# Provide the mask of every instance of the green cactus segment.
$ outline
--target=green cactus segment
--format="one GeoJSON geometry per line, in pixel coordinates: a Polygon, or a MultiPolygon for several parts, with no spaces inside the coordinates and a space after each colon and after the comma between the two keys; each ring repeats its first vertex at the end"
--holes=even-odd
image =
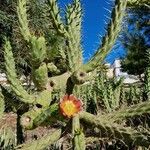
{"type": "Polygon", "coordinates": [[[97,119],[98,117],[101,121],[102,123],[103,121],[103,120],[107,119],[108,120],[111,122],[116,122],[124,120],[128,118],[131,118],[135,116],[140,116],[146,113],[150,113],[150,102],[148,101],[146,102],[140,103],[129,108],[125,108],[121,110],[119,110],[107,115],[98,116],[97,119]]]}
{"type": "Polygon", "coordinates": [[[146,88],[147,99],[150,101],[150,66],[148,66],[146,70],[146,75],[145,73],[146,79],[146,84],[145,82],[146,86],[145,84],[146,88]]]}
{"type": "Polygon", "coordinates": [[[101,72],[101,73],[98,74],[98,77],[96,77],[95,82],[93,86],[93,90],[97,91],[96,92],[97,97],[101,97],[102,100],[107,111],[110,112],[114,111],[115,109],[119,107],[120,103],[120,97],[121,89],[123,82],[124,79],[123,78],[117,79],[108,79],[105,74],[101,72]]]}
{"type": "Polygon", "coordinates": [[[72,83],[77,84],[79,85],[84,83],[89,80],[92,79],[92,78],[94,74],[94,73],[91,75],[90,75],[87,73],[81,70],[77,70],[79,71],[74,71],[76,72],[72,73],[71,77],[72,83]]]}
{"type": "Polygon", "coordinates": [[[20,25],[20,29],[21,33],[26,41],[29,41],[29,39],[31,36],[28,25],[29,22],[27,18],[27,14],[26,11],[27,11],[26,7],[27,3],[26,0],[18,0],[17,12],[20,25]]]}
{"type": "Polygon", "coordinates": [[[148,0],[128,0],[128,4],[127,2],[128,5],[126,6],[131,7],[136,7],[145,6],[149,6],[150,8],[150,1],[148,0]]]}
{"type": "Polygon", "coordinates": [[[75,41],[73,42],[77,42],[73,44],[75,46],[76,43],[76,47],[80,47],[81,37],[81,28],[82,16],[82,12],[81,5],[79,0],[74,0],[73,4],[69,5],[68,6],[66,12],[66,18],[67,30],[71,39],[75,41]]]}
{"type": "Polygon", "coordinates": [[[150,49],[147,49],[147,59],[148,63],[147,61],[148,66],[146,67],[145,74],[145,78],[144,81],[145,79],[144,83],[145,81],[144,89],[144,93],[146,96],[146,98],[149,102],[150,100],[150,49]]]}
{"type": "Polygon", "coordinates": [[[98,49],[94,55],[90,60],[89,62],[84,65],[83,64],[83,69],[87,71],[88,72],[92,71],[101,64],[102,64],[104,59],[105,59],[107,55],[111,50],[113,46],[114,45],[119,33],[121,29],[121,25],[124,14],[125,14],[126,4],[127,3],[126,0],[116,0],[115,2],[115,6],[112,12],[111,17],[112,19],[108,25],[107,32],[107,34],[103,37],[102,42],[102,44],[98,49]]]}
{"type": "Polygon", "coordinates": [[[7,77],[10,83],[11,87],[20,100],[26,103],[33,103],[35,101],[34,97],[28,94],[25,90],[21,84],[21,82],[17,79],[17,75],[15,71],[16,70],[15,68],[15,64],[12,51],[12,48],[9,41],[7,40],[5,40],[4,50],[5,50],[4,56],[5,60],[5,64],[7,72],[7,77]]]}
{"type": "Polygon", "coordinates": [[[44,37],[40,37],[38,38],[34,36],[32,36],[29,41],[29,43],[31,51],[30,50],[29,54],[31,57],[31,63],[33,67],[39,66],[44,60],[46,57],[46,44],[45,39],[44,37]]]}
{"type": "Polygon", "coordinates": [[[44,124],[45,121],[48,121],[50,124],[52,120],[51,118],[53,117],[57,117],[56,116],[58,113],[58,104],[54,104],[48,108],[39,108],[35,107],[31,110],[24,114],[21,119],[21,124],[23,127],[24,128],[29,130],[33,129],[42,124],[44,124]]]}
{"type": "Polygon", "coordinates": [[[19,0],[18,2],[17,13],[19,20],[19,22],[21,33],[24,38],[28,43],[29,46],[31,50],[30,49],[29,54],[31,57],[31,63],[33,66],[37,66],[40,65],[41,61],[42,63],[43,61],[46,57],[46,45],[45,38],[41,36],[41,37],[38,38],[33,35],[31,35],[28,25],[27,12],[26,14],[27,10],[26,8],[27,3],[26,1],[28,0],[19,0]]]}
{"type": "Polygon", "coordinates": [[[37,69],[33,68],[32,71],[32,73],[33,81],[38,90],[41,90],[39,91],[47,89],[48,80],[48,76],[47,65],[44,63],[42,63],[37,69]]]}
{"type": "Polygon", "coordinates": [[[66,12],[66,22],[62,22],[61,19],[59,12],[59,9],[57,5],[57,1],[55,0],[49,0],[50,11],[50,15],[52,18],[53,25],[55,28],[58,34],[62,35],[61,36],[66,38],[67,49],[66,50],[67,62],[68,70],[72,72],[73,72],[79,68],[81,66],[82,62],[81,37],[81,24],[82,20],[81,15],[82,17],[81,5],[79,0],[74,0],[73,4],[69,5],[68,6],[66,12]]]}
{"type": "Polygon", "coordinates": [[[56,142],[60,138],[62,133],[61,129],[57,129],[59,130],[53,131],[51,134],[51,132],[45,136],[44,136],[41,138],[37,140],[27,143],[23,144],[24,145],[20,145],[15,149],[18,150],[41,150],[45,149],[52,144],[56,142]]]}
{"type": "Polygon", "coordinates": [[[34,36],[32,36],[30,42],[29,46],[30,44],[31,51],[29,53],[31,56],[32,72],[33,81],[38,90],[42,90],[46,89],[46,87],[48,79],[48,72],[46,63],[43,62],[46,57],[46,46],[44,37],[41,37],[37,38],[34,36]]]}
{"type": "Polygon", "coordinates": [[[147,102],[140,103],[129,108],[128,108],[121,110],[118,111],[111,114],[106,117],[111,119],[109,120],[116,121],[124,119],[131,117],[143,115],[145,113],[150,113],[150,103],[149,101],[147,102]]]}
{"type": "Polygon", "coordinates": [[[50,15],[52,19],[53,26],[54,26],[58,34],[59,34],[64,37],[67,37],[68,36],[64,25],[61,19],[59,12],[60,12],[57,4],[57,0],[48,0],[48,2],[50,9],[50,15]]]}
{"type": "Polygon", "coordinates": [[[40,93],[36,95],[38,95],[35,101],[37,102],[35,103],[42,105],[42,107],[48,107],[50,104],[52,99],[51,96],[51,92],[49,90],[45,90],[41,92],[38,92],[40,93]]]}
{"type": "Polygon", "coordinates": [[[82,14],[81,5],[79,0],[74,0],[73,4],[69,5],[68,6],[66,12],[66,29],[68,33],[69,37],[67,37],[67,47],[68,45],[67,54],[68,60],[69,70],[73,72],[75,71],[81,66],[82,62],[81,39],[81,30],[82,14]]]}
{"type": "Polygon", "coordinates": [[[22,118],[21,116],[21,121],[20,121],[23,128],[27,130],[30,130],[35,128],[37,126],[34,126],[34,124],[33,120],[41,114],[43,110],[39,108],[40,109],[37,108],[36,108],[29,110],[27,113],[23,114],[22,118]]]}
{"type": "Polygon", "coordinates": [[[56,76],[49,78],[49,83],[52,89],[56,90],[60,90],[60,88],[63,92],[65,90],[67,85],[66,86],[67,82],[67,81],[71,74],[70,72],[66,72],[66,73],[56,76]]]}
{"type": "Polygon", "coordinates": [[[96,116],[86,112],[81,112],[79,115],[81,120],[82,120],[87,123],[89,124],[87,125],[93,125],[91,126],[96,127],[100,129],[100,133],[101,137],[106,137],[115,138],[121,140],[127,144],[127,145],[132,144],[134,144],[138,146],[142,146],[149,147],[150,143],[150,139],[149,138],[150,134],[148,133],[144,133],[134,130],[129,127],[123,127],[119,125],[108,121],[107,119],[102,121],[96,117],[96,116]]]}
{"type": "Polygon", "coordinates": [[[73,140],[74,150],[85,150],[86,146],[85,145],[85,141],[84,132],[83,134],[81,127],[80,129],[80,124],[79,115],[75,115],[77,116],[73,117],[72,122],[72,132],[74,137],[73,140]]]}
{"type": "Polygon", "coordinates": [[[18,3],[17,11],[20,25],[20,29],[23,36],[25,40],[26,40],[29,47],[29,55],[31,59],[30,58],[30,62],[32,66],[32,71],[33,81],[36,86],[37,86],[38,90],[42,90],[46,88],[46,85],[48,77],[47,72],[47,66],[42,64],[45,59],[47,54],[46,51],[46,43],[45,38],[41,36],[42,37],[37,37],[33,35],[31,35],[29,28],[27,17],[26,0],[19,0],[18,3]]]}
{"type": "Polygon", "coordinates": [[[4,96],[3,95],[1,92],[1,88],[0,90],[0,120],[2,118],[5,108],[4,96]]]}
{"type": "Polygon", "coordinates": [[[61,74],[60,73],[60,71],[55,64],[54,66],[54,63],[48,63],[47,66],[48,72],[49,72],[53,75],[61,74]]]}
{"type": "Polygon", "coordinates": [[[59,109],[58,104],[54,104],[52,105],[48,108],[43,110],[42,111],[37,117],[33,119],[33,124],[35,127],[40,125],[43,124],[49,124],[53,123],[53,120],[55,122],[56,120],[60,120],[64,119],[60,116],[59,111],[59,109]]]}

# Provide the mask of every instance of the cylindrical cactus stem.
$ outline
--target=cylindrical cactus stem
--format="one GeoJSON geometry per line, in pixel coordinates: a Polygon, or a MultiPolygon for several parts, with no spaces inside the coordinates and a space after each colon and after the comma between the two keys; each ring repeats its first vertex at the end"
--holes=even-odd
{"type": "Polygon", "coordinates": [[[147,76],[147,84],[146,82],[147,86],[147,97],[150,102],[150,66],[148,67],[147,68],[147,74],[146,72],[147,76]]]}
{"type": "Polygon", "coordinates": [[[25,0],[20,0],[18,1],[17,12],[18,18],[20,23],[20,27],[21,33],[26,41],[29,41],[29,39],[31,36],[28,25],[29,21],[28,22],[26,11],[27,11],[26,6],[27,1],[25,0]]]}
{"type": "Polygon", "coordinates": [[[9,41],[6,39],[5,38],[4,53],[5,62],[6,70],[8,72],[6,72],[8,80],[12,89],[21,101],[25,102],[26,103],[33,103],[35,100],[35,98],[31,95],[28,94],[26,90],[25,90],[21,84],[20,80],[17,77],[15,66],[15,63],[12,51],[12,48],[9,41]]]}
{"type": "MultiPolygon", "coordinates": [[[[149,137],[150,135],[149,133],[143,133],[130,128],[131,127],[122,127],[121,125],[110,122],[109,120],[97,118],[97,116],[91,114],[86,112],[81,112],[79,115],[80,119],[88,124],[93,126],[93,128],[96,127],[100,129],[100,133],[101,137],[105,137],[114,138],[124,141],[127,145],[132,144],[134,144],[138,146],[142,146],[149,147],[150,143],[149,137]]],[[[91,126],[90,127],[91,129],[91,126]]]]}
{"type": "Polygon", "coordinates": [[[44,136],[41,138],[37,140],[27,143],[20,145],[17,147],[16,146],[16,150],[42,150],[46,148],[57,141],[61,137],[62,131],[61,129],[57,129],[56,131],[52,132],[51,132],[45,136],[44,136]]]}
{"type": "Polygon", "coordinates": [[[90,72],[94,70],[103,63],[104,60],[108,54],[111,50],[113,46],[114,45],[117,38],[121,29],[122,20],[125,13],[126,5],[127,1],[125,0],[115,0],[115,5],[112,11],[111,18],[111,20],[109,24],[108,25],[107,32],[103,38],[102,40],[102,44],[100,45],[98,49],[94,55],[91,59],[89,59],[91,60],[82,66],[83,68],[86,72],[90,72]]]}
{"type": "Polygon", "coordinates": [[[73,81],[73,84],[79,85],[83,84],[88,81],[94,80],[94,78],[97,74],[96,71],[91,71],[93,72],[87,73],[85,70],[79,69],[72,73],[72,75],[70,76],[72,83],[73,81]]]}
{"type": "Polygon", "coordinates": [[[56,90],[60,90],[64,91],[65,90],[67,85],[66,85],[69,78],[71,74],[70,72],[65,72],[67,73],[64,73],[60,75],[49,78],[48,82],[51,89],[54,90],[52,89],[56,90]]]}
{"type": "Polygon", "coordinates": [[[64,37],[67,37],[68,36],[64,25],[61,19],[62,19],[59,13],[60,12],[59,8],[57,4],[57,0],[48,0],[48,2],[50,9],[50,15],[52,19],[53,26],[54,26],[58,34],[64,37]]]}
{"type": "Polygon", "coordinates": [[[63,120],[59,114],[58,105],[59,104],[54,104],[52,105],[48,108],[38,108],[37,106],[35,107],[31,110],[24,114],[21,118],[21,124],[24,129],[30,130],[35,128],[40,125],[49,123],[50,124],[54,121],[58,120],[56,119],[61,120],[61,119],[63,120]]]}
{"type": "Polygon", "coordinates": [[[145,82],[144,91],[145,97],[143,97],[145,101],[146,100],[150,101],[150,49],[147,49],[147,62],[148,64],[145,70],[145,75],[144,84],[145,82]]]}
{"type": "Polygon", "coordinates": [[[48,80],[48,72],[46,64],[42,61],[44,61],[46,57],[46,42],[44,37],[43,36],[37,37],[31,34],[29,28],[27,16],[26,0],[19,0],[18,3],[17,11],[19,20],[21,33],[28,45],[28,53],[30,57],[31,68],[32,72],[33,81],[38,90],[45,90],[46,88],[46,84],[48,80]]]}
{"type": "Polygon", "coordinates": [[[74,84],[82,84],[87,81],[88,77],[88,74],[85,72],[81,70],[79,70],[75,71],[71,76],[71,79],[74,84]]]}
{"type": "Polygon", "coordinates": [[[34,93],[36,98],[35,101],[35,103],[41,105],[41,107],[48,107],[50,104],[52,100],[51,93],[49,90],[45,90],[43,91],[41,93],[41,91],[37,93],[34,93]]]}
{"type": "Polygon", "coordinates": [[[117,111],[113,113],[107,115],[107,119],[108,118],[114,122],[125,119],[130,118],[135,116],[139,116],[144,114],[145,113],[150,113],[150,103],[148,100],[147,102],[143,102],[133,106],[129,108],[126,108],[122,110],[117,111]]]}
{"type": "Polygon", "coordinates": [[[36,69],[37,68],[32,68],[32,72],[33,80],[34,83],[37,88],[37,90],[42,91],[46,89],[47,89],[48,78],[48,74],[47,67],[45,63],[43,63],[36,69]]]}
{"type": "Polygon", "coordinates": [[[116,111],[109,114],[103,115],[96,118],[99,118],[103,123],[103,120],[107,119],[106,118],[111,122],[116,122],[124,120],[128,118],[130,118],[136,116],[140,116],[146,113],[150,113],[150,102],[148,101],[144,102],[143,102],[130,107],[131,108],[125,108],[121,110],[116,111]]]}
{"type": "Polygon", "coordinates": [[[48,63],[47,66],[48,72],[52,73],[52,75],[58,75],[62,72],[56,67],[58,66],[54,65],[54,63],[50,62],[52,63],[48,63]]]}
{"type": "Polygon", "coordinates": [[[72,133],[74,138],[73,139],[73,146],[74,148],[72,149],[77,150],[85,150],[86,146],[85,145],[85,139],[84,134],[80,126],[79,114],[78,116],[78,114],[72,118],[72,133]]]}

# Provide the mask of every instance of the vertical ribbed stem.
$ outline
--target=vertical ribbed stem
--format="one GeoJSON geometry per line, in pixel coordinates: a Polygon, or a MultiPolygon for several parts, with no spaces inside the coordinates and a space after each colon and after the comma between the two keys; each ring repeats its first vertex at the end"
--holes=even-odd
{"type": "Polygon", "coordinates": [[[84,135],[80,127],[80,124],[79,115],[75,115],[77,116],[73,117],[72,122],[72,133],[74,138],[73,139],[73,149],[76,150],[85,150],[85,142],[84,135]]]}
{"type": "Polygon", "coordinates": [[[150,100],[150,70],[147,66],[145,73],[144,85],[143,98],[144,102],[146,100],[150,100]]]}

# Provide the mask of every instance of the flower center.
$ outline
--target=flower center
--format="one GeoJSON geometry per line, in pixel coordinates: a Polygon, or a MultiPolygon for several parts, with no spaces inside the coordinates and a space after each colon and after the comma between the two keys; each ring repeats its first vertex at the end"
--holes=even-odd
{"type": "Polygon", "coordinates": [[[74,115],[80,111],[81,111],[82,107],[82,105],[79,99],[78,100],[75,96],[71,95],[70,96],[66,95],[65,95],[60,103],[60,110],[62,114],[63,115],[69,118],[74,116],[74,115]]]}

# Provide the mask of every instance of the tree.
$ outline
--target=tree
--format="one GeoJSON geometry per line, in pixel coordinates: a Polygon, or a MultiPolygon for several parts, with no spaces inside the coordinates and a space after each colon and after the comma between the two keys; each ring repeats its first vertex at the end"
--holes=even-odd
{"type": "Polygon", "coordinates": [[[149,43],[150,38],[149,37],[150,26],[148,25],[149,23],[149,19],[150,15],[148,14],[149,10],[149,8],[141,7],[143,8],[134,8],[130,9],[127,11],[128,13],[125,24],[123,32],[121,36],[121,41],[127,53],[126,56],[122,62],[122,67],[124,72],[125,71],[129,73],[129,74],[138,75],[142,82],[141,74],[143,74],[144,73],[148,63],[147,62],[147,51],[150,46],[149,43]]]}
{"type": "Polygon", "coordinates": [[[124,42],[123,44],[127,51],[127,55],[123,61],[122,60],[122,65],[123,71],[127,71],[130,74],[138,75],[140,76],[143,72],[144,74],[145,69],[147,66],[147,60],[146,56],[148,47],[144,37],[142,35],[135,33],[129,33],[129,32],[126,34],[131,34],[127,36],[129,37],[124,37],[124,42]]]}

